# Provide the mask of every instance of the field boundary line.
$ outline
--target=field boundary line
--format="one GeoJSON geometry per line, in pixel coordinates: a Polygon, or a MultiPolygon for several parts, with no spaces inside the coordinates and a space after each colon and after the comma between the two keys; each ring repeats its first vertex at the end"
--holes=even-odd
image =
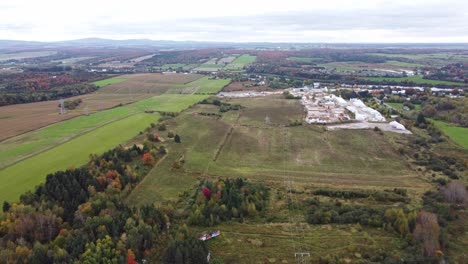
{"type": "MultiPolygon", "coordinates": [[[[100,128],[118,121],[122,120],[140,113],[141,112],[136,112],[117,119],[112,120],[104,123],[98,126],[88,129],[77,134],[71,137],[64,141],[60,141],[60,143],[45,148],[36,152],[34,152],[28,155],[5,166],[0,166],[1,171],[2,170],[12,166],[18,163],[38,155],[42,153],[50,150],[61,145],[71,141],[72,140],[92,132],[95,130],[100,128]]],[[[36,131],[34,130],[33,130],[29,132],[36,131]]]]}
{"type": "Polygon", "coordinates": [[[238,123],[241,116],[241,112],[240,112],[236,120],[234,125],[232,125],[226,134],[223,140],[218,148],[218,149],[215,154],[215,155],[212,160],[215,162],[216,162],[221,152],[224,148],[225,145],[232,134],[235,127],[239,125],[238,123]]]}

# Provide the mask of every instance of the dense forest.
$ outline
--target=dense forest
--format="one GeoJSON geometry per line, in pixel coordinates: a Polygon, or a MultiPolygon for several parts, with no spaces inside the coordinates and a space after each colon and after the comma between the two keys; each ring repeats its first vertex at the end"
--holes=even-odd
{"type": "Polygon", "coordinates": [[[79,71],[64,72],[29,72],[0,76],[0,106],[13,104],[28,103],[42,101],[53,100],[75,96],[90,93],[95,91],[99,88],[89,82],[102,78],[97,74],[79,71]]]}
{"type": "Polygon", "coordinates": [[[144,206],[140,208],[132,208],[125,204],[123,199],[158,160],[165,155],[164,147],[147,141],[142,148],[135,146],[128,148],[118,147],[99,156],[92,156],[88,164],[80,168],[74,168],[48,175],[44,184],[39,185],[35,191],[23,194],[20,199],[20,203],[4,203],[0,224],[0,258],[8,263],[123,263],[129,258],[141,259],[149,255],[167,231],[170,218],[162,211],[152,206],[144,206]]]}

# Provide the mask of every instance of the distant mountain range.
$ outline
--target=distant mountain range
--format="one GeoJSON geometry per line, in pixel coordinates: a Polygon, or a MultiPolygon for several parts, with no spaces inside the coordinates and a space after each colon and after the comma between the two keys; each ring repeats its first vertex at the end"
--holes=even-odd
{"type": "Polygon", "coordinates": [[[203,48],[255,48],[260,49],[264,48],[271,49],[290,49],[313,48],[431,48],[454,49],[468,49],[468,43],[284,43],[262,42],[247,42],[243,43],[225,42],[191,41],[152,40],[148,39],[137,39],[117,40],[98,38],[86,38],[82,39],[50,42],[7,40],[0,40],[0,50],[7,50],[35,49],[46,48],[83,48],[87,47],[100,48],[156,48],[160,49],[203,48]]]}

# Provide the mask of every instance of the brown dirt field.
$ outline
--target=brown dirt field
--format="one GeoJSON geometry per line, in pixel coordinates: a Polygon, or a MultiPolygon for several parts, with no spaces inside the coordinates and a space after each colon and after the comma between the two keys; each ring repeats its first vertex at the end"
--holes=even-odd
{"type": "Polygon", "coordinates": [[[248,81],[246,82],[233,82],[223,89],[223,91],[229,92],[234,91],[247,91],[245,90],[252,91],[267,91],[272,90],[272,89],[266,86],[256,86],[246,87],[254,84],[254,82],[248,81]]]}
{"type": "Polygon", "coordinates": [[[121,77],[130,79],[122,83],[114,84],[101,88],[95,93],[68,98],[66,100],[71,100],[80,98],[84,101],[77,109],[69,111],[64,115],[60,115],[58,107],[59,103],[58,100],[25,104],[12,105],[0,107],[0,141],[30,131],[58,122],[84,114],[88,112],[90,113],[110,108],[120,104],[126,104],[137,101],[156,95],[161,94],[174,85],[186,83],[202,77],[201,75],[167,74],[136,74],[132,75],[125,75],[121,77]],[[129,88],[133,91],[129,94],[129,88]]]}
{"type": "Polygon", "coordinates": [[[128,93],[137,94],[161,94],[165,92],[170,88],[178,84],[184,84],[193,81],[202,77],[202,75],[192,74],[181,74],[167,73],[163,74],[157,73],[152,74],[144,74],[122,75],[117,78],[125,78],[129,80],[119,83],[112,84],[104,87],[99,90],[100,93],[109,93],[130,94],[128,93]]]}

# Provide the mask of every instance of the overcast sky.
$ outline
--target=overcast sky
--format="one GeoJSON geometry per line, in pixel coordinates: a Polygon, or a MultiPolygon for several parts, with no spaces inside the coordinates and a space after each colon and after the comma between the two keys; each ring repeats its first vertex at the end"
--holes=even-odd
{"type": "Polygon", "coordinates": [[[261,42],[362,42],[468,42],[468,0],[326,0],[286,0],[282,1],[270,0],[127,0],[0,0],[0,39],[51,41],[94,37],[118,39],[188,40],[206,41],[261,42]]]}

